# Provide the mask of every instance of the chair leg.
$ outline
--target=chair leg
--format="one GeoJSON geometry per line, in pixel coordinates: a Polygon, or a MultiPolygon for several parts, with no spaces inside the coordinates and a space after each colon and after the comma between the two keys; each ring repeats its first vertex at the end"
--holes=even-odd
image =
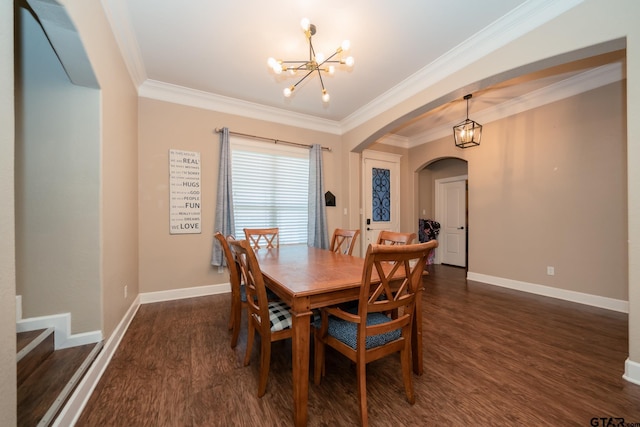
{"type": "Polygon", "coordinates": [[[237,310],[237,303],[235,298],[233,294],[232,296],[231,301],[231,308],[230,313],[228,326],[228,330],[232,330],[234,325],[235,317],[234,317],[237,310]]]}
{"type": "Polygon", "coordinates": [[[360,359],[357,364],[357,371],[358,393],[359,402],[361,419],[361,426],[366,427],[368,424],[367,403],[366,386],[366,364],[363,357],[361,361],[360,359]]]}
{"type": "Polygon", "coordinates": [[[410,346],[410,339],[405,339],[406,344],[400,355],[401,359],[402,371],[403,379],[405,390],[406,397],[408,402],[413,405],[415,402],[415,398],[413,389],[412,384],[412,366],[410,346]]]}
{"type": "Polygon", "coordinates": [[[261,337],[261,348],[260,367],[259,380],[258,397],[262,397],[265,393],[270,366],[271,342],[263,337],[261,337]]]}
{"type": "Polygon", "coordinates": [[[251,318],[249,318],[248,321],[248,330],[246,350],[245,353],[244,366],[248,366],[250,361],[251,354],[255,333],[255,329],[251,318]]]}
{"type": "Polygon", "coordinates": [[[242,306],[237,306],[233,308],[231,320],[232,325],[231,330],[232,328],[232,333],[231,348],[235,348],[237,344],[241,324],[242,306]]]}
{"type": "Polygon", "coordinates": [[[314,384],[319,385],[321,381],[321,377],[325,375],[325,346],[322,340],[318,337],[319,331],[315,331],[314,336],[315,336],[314,373],[314,384]]]}

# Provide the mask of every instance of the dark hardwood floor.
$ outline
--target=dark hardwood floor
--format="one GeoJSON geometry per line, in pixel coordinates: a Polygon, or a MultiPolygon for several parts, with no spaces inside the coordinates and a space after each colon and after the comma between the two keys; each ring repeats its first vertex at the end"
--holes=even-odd
{"type": "MultiPolygon", "coordinates": [[[[414,378],[416,402],[412,407],[405,401],[399,357],[392,357],[369,364],[367,369],[369,418],[371,426],[491,426],[508,425],[537,426],[593,426],[592,418],[624,418],[626,423],[640,423],[640,386],[622,380],[628,349],[627,315],[465,280],[465,271],[454,267],[432,266],[425,279],[424,308],[424,375],[414,378]]],[[[226,294],[161,303],[142,305],[77,423],[81,426],[285,426],[292,425],[291,342],[274,343],[267,395],[257,399],[258,357],[259,346],[255,345],[250,367],[242,366],[246,337],[245,325],[236,349],[230,349],[230,334],[227,330],[230,296],[226,294]]],[[[309,426],[355,426],[359,421],[355,370],[347,359],[327,349],[326,375],[319,387],[309,383],[309,426]]]]}

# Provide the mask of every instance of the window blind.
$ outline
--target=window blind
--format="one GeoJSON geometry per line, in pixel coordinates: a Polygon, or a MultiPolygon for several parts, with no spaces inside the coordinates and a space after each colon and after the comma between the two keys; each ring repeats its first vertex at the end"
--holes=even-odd
{"type": "Polygon", "coordinates": [[[308,223],[308,190],[309,150],[303,148],[268,145],[234,137],[231,141],[233,201],[234,205],[235,232],[236,238],[244,238],[243,228],[256,228],[279,227],[280,244],[306,244],[308,223]]]}

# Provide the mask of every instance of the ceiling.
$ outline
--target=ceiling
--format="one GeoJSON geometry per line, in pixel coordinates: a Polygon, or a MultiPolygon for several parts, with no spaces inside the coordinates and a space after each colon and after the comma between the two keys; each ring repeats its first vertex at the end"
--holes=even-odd
{"type": "MultiPolygon", "coordinates": [[[[131,76],[143,95],[162,98],[161,92],[209,99],[218,104],[226,104],[242,111],[259,111],[332,126],[338,133],[399,102],[422,88],[426,88],[436,78],[463,66],[460,58],[464,53],[467,64],[476,55],[482,56],[572,7],[581,0],[554,2],[547,0],[406,0],[401,3],[384,0],[299,0],[279,3],[260,0],[231,1],[193,0],[184,3],[173,0],[102,0],[131,76]],[[273,73],[267,65],[267,57],[291,60],[307,60],[309,47],[299,23],[306,16],[318,29],[312,40],[316,51],[330,55],[345,38],[351,41],[350,53],[355,59],[354,68],[336,71],[335,75],[323,78],[331,98],[328,104],[322,103],[320,82],[315,74],[298,86],[290,99],[283,96],[282,89],[296,82],[298,78],[273,73]]],[[[603,57],[594,63],[562,67],[499,83],[474,94],[471,103],[471,118],[481,122],[474,114],[573,77],[593,67],[619,61],[619,58],[603,57]]],[[[465,104],[461,99],[436,108],[390,131],[394,136],[410,141],[417,138],[422,140],[437,127],[445,128],[465,118],[465,104]]]]}

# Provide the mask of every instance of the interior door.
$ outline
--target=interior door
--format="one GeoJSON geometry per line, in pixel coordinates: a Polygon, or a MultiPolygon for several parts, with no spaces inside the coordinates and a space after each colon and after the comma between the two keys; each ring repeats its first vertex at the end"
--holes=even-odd
{"type": "Polygon", "coordinates": [[[366,150],[363,153],[363,197],[364,205],[362,229],[362,254],[366,254],[366,249],[370,243],[375,243],[381,230],[399,231],[400,217],[400,155],[366,150]]]}
{"type": "Polygon", "coordinates": [[[442,216],[440,220],[441,226],[440,249],[441,253],[440,262],[443,263],[462,267],[466,267],[467,235],[466,212],[466,180],[456,180],[458,181],[444,182],[440,184],[440,189],[442,209],[442,216]]]}

